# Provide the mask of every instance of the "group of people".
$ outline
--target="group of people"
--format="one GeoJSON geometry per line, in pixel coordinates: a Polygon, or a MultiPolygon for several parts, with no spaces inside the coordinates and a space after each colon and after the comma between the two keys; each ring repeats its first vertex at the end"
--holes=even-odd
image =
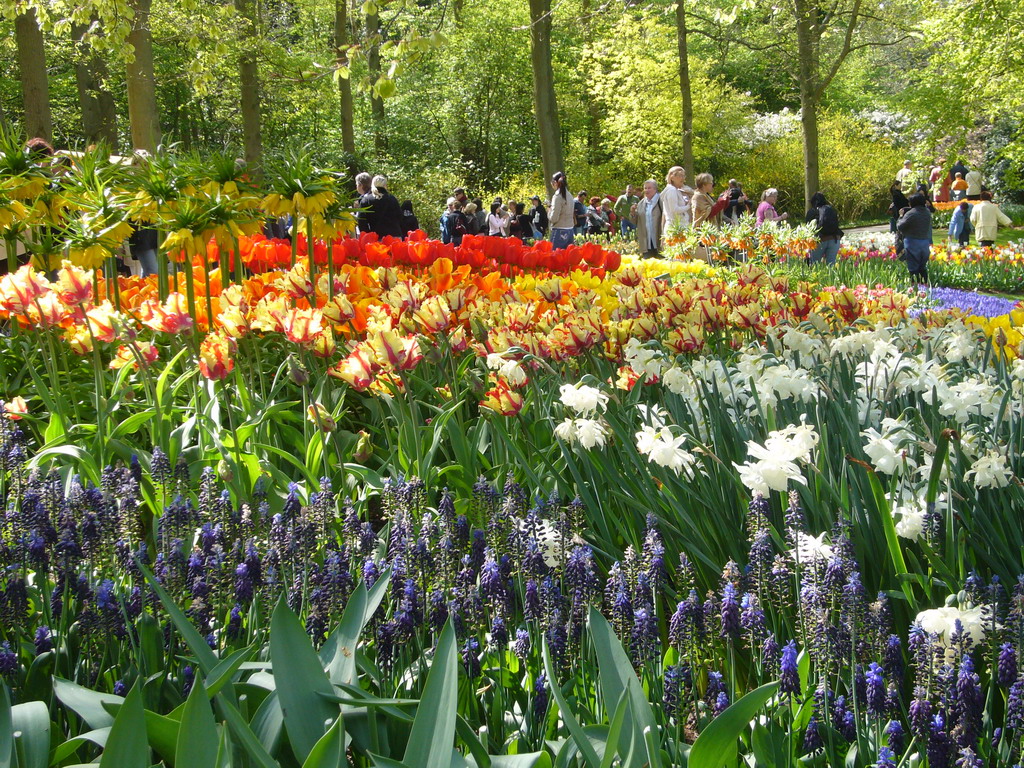
{"type": "Polygon", "coordinates": [[[947,202],[963,200],[980,200],[982,193],[985,189],[983,176],[980,170],[968,168],[961,159],[947,169],[943,160],[936,161],[928,170],[927,175],[915,168],[912,160],[906,160],[901,168],[896,174],[894,184],[898,184],[901,192],[905,195],[921,192],[934,202],[947,202]]]}

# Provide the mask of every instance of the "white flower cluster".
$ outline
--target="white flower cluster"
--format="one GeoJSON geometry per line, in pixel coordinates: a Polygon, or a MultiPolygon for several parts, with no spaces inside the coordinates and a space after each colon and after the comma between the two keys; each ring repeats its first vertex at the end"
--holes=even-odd
{"type": "Polygon", "coordinates": [[[527,381],[527,372],[518,360],[510,358],[506,358],[503,353],[491,353],[486,356],[486,363],[489,370],[496,371],[511,387],[515,388],[524,385],[527,381]]]}
{"type": "Polygon", "coordinates": [[[571,445],[578,443],[583,449],[603,448],[606,444],[609,433],[607,425],[600,416],[607,406],[609,396],[596,387],[581,383],[573,384],[563,384],[560,389],[560,400],[563,405],[574,413],[576,417],[568,417],[554,428],[555,436],[571,445]]]}
{"type": "Polygon", "coordinates": [[[756,460],[734,465],[739,472],[741,482],[753,492],[767,495],[770,490],[786,492],[790,480],[806,485],[799,463],[809,462],[814,448],[818,445],[819,437],[812,425],[803,424],[798,426],[794,425],[770,433],[763,446],[753,441],[747,443],[748,455],[756,460]]]}

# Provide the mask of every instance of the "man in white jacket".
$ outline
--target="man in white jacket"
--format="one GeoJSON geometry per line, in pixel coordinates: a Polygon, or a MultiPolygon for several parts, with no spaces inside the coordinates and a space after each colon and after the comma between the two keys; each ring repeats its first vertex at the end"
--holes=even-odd
{"type": "Polygon", "coordinates": [[[994,244],[998,231],[998,226],[1009,226],[1013,223],[999,208],[992,200],[992,194],[988,190],[980,193],[980,201],[974,205],[970,215],[970,221],[975,230],[977,242],[981,247],[990,247],[994,244]]]}

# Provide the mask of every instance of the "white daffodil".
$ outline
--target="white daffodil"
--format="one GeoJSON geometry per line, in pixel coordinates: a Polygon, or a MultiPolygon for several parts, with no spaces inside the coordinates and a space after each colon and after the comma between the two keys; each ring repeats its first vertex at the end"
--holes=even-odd
{"type": "Polygon", "coordinates": [[[565,384],[560,387],[560,400],[564,405],[582,416],[589,416],[602,410],[606,407],[609,398],[607,394],[601,392],[598,388],[580,383],[575,385],[565,384]]]}
{"type": "Polygon", "coordinates": [[[976,460],[966,474],[965,479],[973,477],[976,488],[1003,488],[1009,484],[1013,474],[1007,465],[1006,457],[995,450],[990,452],[976,460]]]}

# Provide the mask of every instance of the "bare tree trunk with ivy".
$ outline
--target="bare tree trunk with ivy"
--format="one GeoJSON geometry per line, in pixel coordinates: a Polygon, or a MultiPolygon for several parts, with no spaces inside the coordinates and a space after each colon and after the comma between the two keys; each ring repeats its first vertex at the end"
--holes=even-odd
{"type": "Polygon", "coordinates": [[[550,0],[530,0],[531,28],[531,62],[533,73],[533,96],[544,175],[549,195],[551,194],[551,176],[563,167],[560,124],[551,57],[551,13],[550,0]]]}
{"type": "Polygon", "coordinates": [[[373,13],[366,12],[366,31],[368,42],[367,63],[372,90],[370,94],[375,149],[379,155],[386,153],[387,149],[386,120],[386,114],[383,99],[377,91],[381,76],[380,47],[380,22],[379,11],[373,6],[373,13]]]}
{"type": "Polygon", "coordinates": [[[53,130],[48,91],[48,81],[43,34],[39,26],[35,10],[30,8],[15,18],[15,34],[22,89],[25,120],[25,130],[29,137],[40,137],[52,142],[53,130]]]}
{"type": "Polygon", "coordinates": [[[76,25],[73,30],[73,36],[78,47],[75,69],[77,90],[82,117],[82,129],[85,140],[90,143],[103,142],[112,149],[116,149],[118,145],[117,122],[116,108],[112,94],[103,85],[107,72],[104,60],[94,53],[83,39],[88,27],[84,25],[76,25]]]}
{"type": "Polygon", "coordinates": [[[349,45],[348,14],[348,0],[335,0],[335,35],[336,65],[339,69],[338,84],[340,103],[340,120],[342,139],[342,148],[352,171],[354,171],[354,159],[356,151],[354,133],[354,102],[349,71],[349,63],[347,51],[349,45]]]}
{"type": "Polygon", "coordinates": [[[693,139],[693,113],[692,94],[688,58],[688,32],[686,14],[685,0],[678,0],[676,7],[676,22],[682,116],[682,129],[681,133],[683,154],[683,166],[685,170],[687,181],[692,185],[694,178],[693,139]]]}
{"type": "MultiPolygon", "coordinates": [[[[244,157],[247,165],[258,179],[262,172],[263,156],[260,99],[260,86],[257,60],[253,47],[245,44],[239,60],[240,94],[244,148],[244,157]]],[[[248,28],[248,34],[244,35],[244,40],[255,40],[257,36],[253,7],[250,0],[235,0],[236,9],[248,28]]]]}
{"type": "Polygon", "coordinates": [[[127,39],[132,48],[132,59],[127,66],[127,92],[132,144],[133,148],[153,152],[162,140],[156,95],[152,38],[150,26],[150,13],[152,0],[132,0],[131,5],[134,12],[132,27],[127,39]]]}

